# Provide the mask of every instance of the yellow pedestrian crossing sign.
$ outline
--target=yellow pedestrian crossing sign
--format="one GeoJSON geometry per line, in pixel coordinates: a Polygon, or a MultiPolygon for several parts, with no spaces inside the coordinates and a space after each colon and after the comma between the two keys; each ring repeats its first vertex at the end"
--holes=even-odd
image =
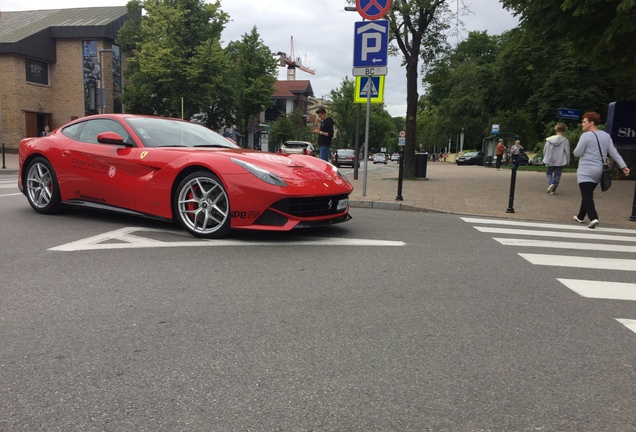
{"type": "Polygon", "coordinates": [[[354,97],[354,103],[366,103],[370,91],[370,103],[383,103],[383,99],[385,76],[381,75],[379,76],[356,76],[356,81],[354,97]]]}

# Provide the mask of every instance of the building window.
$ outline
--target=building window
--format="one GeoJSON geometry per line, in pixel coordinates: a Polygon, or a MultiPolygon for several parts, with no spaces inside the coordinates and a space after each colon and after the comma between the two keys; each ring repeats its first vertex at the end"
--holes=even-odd
{"type": "Polygon", "coordinates": [[[49,74],[48,63],[26,58],[26,78],[27,82],[37,83],[38,84],[49,85],[49,74]]]}

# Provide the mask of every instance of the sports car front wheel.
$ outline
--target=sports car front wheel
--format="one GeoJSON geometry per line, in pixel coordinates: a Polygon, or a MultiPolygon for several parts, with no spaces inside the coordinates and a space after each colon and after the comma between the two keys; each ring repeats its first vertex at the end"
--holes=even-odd
{"type": "Polygon", "coordinates": [[[209,172],[201,171],[190,174],[182,180],[175,192],[174,204],[174,212],[181,226],[196,237],[207,238],[219,238],[227,235],[230,229],[230,208],[228,196],[222,183],[215,175],[209,172]]]}
{"type": "Polygon", "coordinates": [[[58,213],[61,209],[61,197],[55,172],[49,161],[42,157],[37,157],[29,163],[26,170],[25,187],[27,199],[32,208],[37,212],[43,214],[51,214],[58,213]]]}

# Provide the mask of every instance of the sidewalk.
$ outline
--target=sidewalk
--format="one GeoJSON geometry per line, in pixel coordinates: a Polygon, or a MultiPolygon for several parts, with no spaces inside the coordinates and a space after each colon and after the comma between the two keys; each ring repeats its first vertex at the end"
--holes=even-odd
{"type": "MultiPolygon", "coordinates": [[[[553,196],[546,193],[547,183],[544,172],[517,171],[513,205],[514,213],[508,213],[512,170],[508,169],[497,170],[478,166],[458,166],[449,162],[427,162],[427,179],[403,180],[402,201],[396,201],[398,180],[398,163],[392,162],[380,167],[367,177],[366,196],[362,197],[363,183],[363,167],[359,171],[358,180],[353,180],[353,169],[342,168],[355,188],[350,197],[350,207],[413,210],[479,216],[499,217],[524,220],[571,223],[580,206],[580,194],[575,173],[564,173],[557,191],[553,196]]],[[[636,185],[634,181],[614,181],[609,191],[601,192],[599,187],[595,192],[595,204],[599,215],[600,227],[610,226],[636,228],[636,222],[630,221],[636,185]]],[[[6,153],[5,158],[6,169],[0,169],[0,174],[18,173],[18,155],[6,153]]]]}
{"type": "MultiPolygon", "coordinates": [[[[359,169],[358,180],[353,180],[353,169],[345,169],[345,173],[356,189],[350,196],[350,207],[364,207],[426,211],[480,216],[499,217],[514,219],[553,222],[574,223],[573,216],[578,213],[580,205],[580,193],[575,173],[563,173],[557,192],[553,195],[546,194],[547,180],[544,172],[517,171],[513,205],[514,213],[508,213],[512,171],[508,169],[497,170],[480,166],[458,166],[453,163],[428,161],[426,179],[403,181],[402,201],[397,201],[398,163],[390,163],[367,177],[366,196],[362,197],[363,181],[363,168],[359,169]]],[[[636,228],[636,222],[630,221],[636,185],[634,181],[615,181],[609,191],[601,192],[599,187],[594,193],[596,207],[599,214],[600,227],[614,226],[636,228]]]]}

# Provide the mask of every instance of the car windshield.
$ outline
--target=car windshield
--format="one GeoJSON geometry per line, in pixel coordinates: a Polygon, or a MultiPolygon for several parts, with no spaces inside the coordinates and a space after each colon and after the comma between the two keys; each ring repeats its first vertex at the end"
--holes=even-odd
{"type": "Polygon", "coordinates": [[[338,152],[337,152],[339,156],[343,156],[352,155],[354,154],[354,150],[338,150],[338,152]]]}
{"type": "Polygon", "coordinates": [[[201,125],[184,121],[162,118],[140,117],[126,118],[126,122],[131,126],[142,140],[146,147],[216,147],[239,148],[239,147],[222,136],[201,125]]]}
{"type": "Polygon", "coordinates": [[[473,157],[477,155],[477,152],[469,152],[464,154],[464,157],[473,157]]]}

